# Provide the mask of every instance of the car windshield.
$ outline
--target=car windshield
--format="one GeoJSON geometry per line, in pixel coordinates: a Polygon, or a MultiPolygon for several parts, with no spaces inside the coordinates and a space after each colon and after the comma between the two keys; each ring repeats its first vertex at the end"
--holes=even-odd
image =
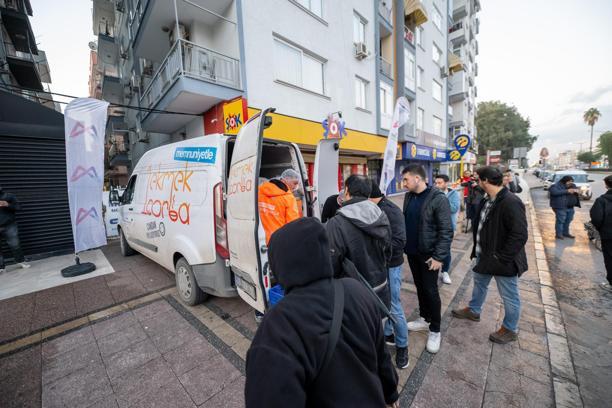
{"type": "Polygon", "coordinates": [[[563,177],[568,175],[572,177],[574,181],[574,183],[587,183],[588,179],[586,174],[556,174],[555,177],[554,182],[558,182],[563,177]]]}

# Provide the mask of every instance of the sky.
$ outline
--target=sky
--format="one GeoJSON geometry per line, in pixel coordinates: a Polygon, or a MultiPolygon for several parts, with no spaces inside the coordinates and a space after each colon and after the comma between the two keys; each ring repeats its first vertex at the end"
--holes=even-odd
{"type": "MultiPolygon", "coordinates": [[[[536,160],[542,147],[548,147],[552,156],[564,150],[588,149],[590,130],[582,119],[583,111],[596,106],[603,115],[595,127],[594,144],[601,133],[612,129],[612,16],[612,0],[481,0],[478,65],[480,74],[476,79],[478,101],[499,100],[515,106],[523,116],[529,117],[532,125],[531,133],[540,136],[529,155],[531,160],[536,160]]],[[[96,39],[92,31],[92,2],[88,0],[31,0],[34,16],[31,21],[39,47],[46,51],[51,71],[53,91],[71,95],[88,96],[89,42],[96,39]]]]}

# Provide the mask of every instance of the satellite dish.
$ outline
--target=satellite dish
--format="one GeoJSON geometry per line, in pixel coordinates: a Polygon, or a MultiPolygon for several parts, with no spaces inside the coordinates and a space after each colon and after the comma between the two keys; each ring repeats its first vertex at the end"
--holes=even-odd
{"type": "Polygon", "coordinates": [[[92,41],[91,40],[88,44],[89,47],[92,51],[96,51],[97,47],[97,46],[96,42],[92,41]]]}

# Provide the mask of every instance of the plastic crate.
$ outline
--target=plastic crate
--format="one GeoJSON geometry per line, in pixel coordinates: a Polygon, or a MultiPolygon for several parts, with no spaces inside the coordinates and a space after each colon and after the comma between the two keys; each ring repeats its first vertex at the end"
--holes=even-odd
{"type": "Polygon", "coordinates": [[[273,306],[275,305],[282,300],[284,296],[284,292],[283,288],[279,285],[278,284],[274,286],[268,291],[270,305],[273,306]]]}

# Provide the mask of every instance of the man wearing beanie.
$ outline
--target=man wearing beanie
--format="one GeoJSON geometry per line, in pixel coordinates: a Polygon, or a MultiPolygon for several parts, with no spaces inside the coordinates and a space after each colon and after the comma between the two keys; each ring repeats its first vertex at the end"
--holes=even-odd
{"type": "Polygon", "coordinates": [[[372,294],[357,280],[346,278],[334,281],[328,239],[323,225],[315,218],[303,218],[292,222],[276,231],[271,237],[269,245],[269,260],[271,268],[285,292],[285,297],[267,313],[255,336],[247,354],[246,369],[245,402],[247,407],[339,407],[395,405],[398,399],[397,386],[398,378],[385,344],[380,312],[372,294]],[[333,330],[334,313],[337,309],[336,327],[340,330],[333,330]]]}
{"type": "Polygon", "coordinates": [[[388,319],[385,324],[385,340],[388,345],[396,346],[396,366],[401,369],[407,368],[409,364],[408,345],[408,333],[406,320],[403,308],[402,308],[400,295],[402,279],[402,266],[404,262],[403,252],[406,241],[406,233],[404,219],[401,209],[383,195],[377,183],[372,179],[372,191],[370,195],[370,201],[374,202],[386,215],[390,223],[392,235],[392,253],[391,258],[388,264],[389,278],[389,284],[391,299],[391,304],[390,313],[394,317],[395,323],[388,319]]]}

